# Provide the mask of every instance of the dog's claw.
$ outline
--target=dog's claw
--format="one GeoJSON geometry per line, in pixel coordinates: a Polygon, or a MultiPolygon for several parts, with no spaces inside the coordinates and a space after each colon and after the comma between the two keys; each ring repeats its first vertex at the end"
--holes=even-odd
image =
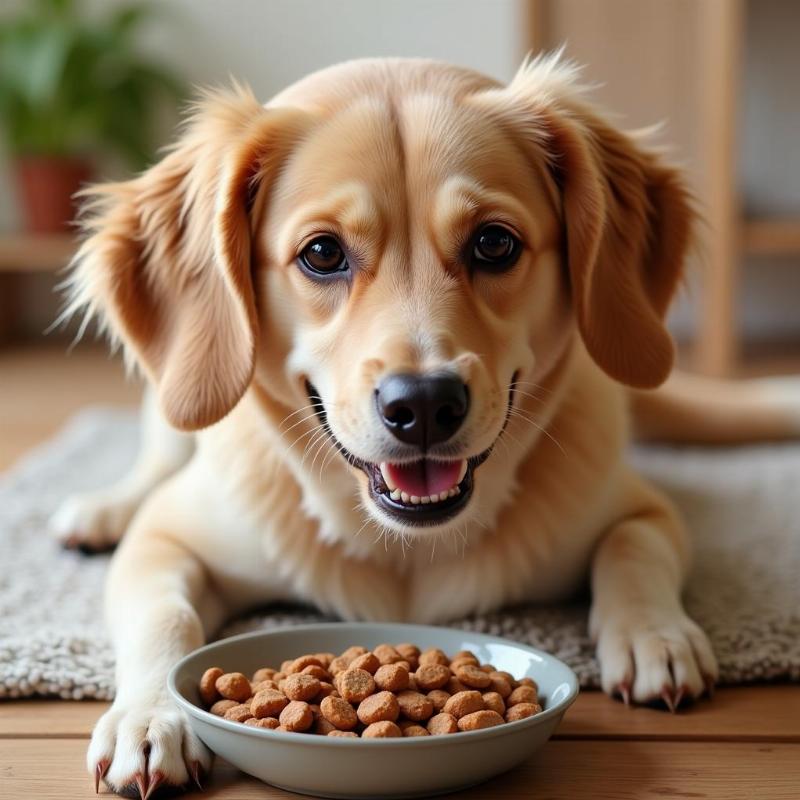
{"type": "Polygon", "coordinates": [[[141,800],[147,800],[158,788],[164,781],[165,777],[163,773],[159,771],[155,771],[150,777],[149,784],[146,793],[141,800]]]}
{"type": "Polygon", "coordinates": [[[148,778],[146,773],[137,773],[134,777],[134,781],[137,786],[141,800],[146,800],[148,793],[148,778]]]}
{"type": "Polygon", "coordinates": [[[704,680],[706,692],[709,698],[712,699],[714,695],[715,691],[715,682],[714,678],[708,675],[704,675],[704,680]]]}
{"type": "Polygon", "coordinates": [[[108,760],[102,760],[97,763],[95,770],[95,790],[96,794],[99,794],[100,781],[104,778],[111,762],[108,760]]]}
{"type": "Polygon", "coordinates": [[[676,701],[671,692],[671,689],[668,687],[664,687],[659,695],[671,713],[675,714],[676,708],[676,701]]]}
{"type": "Polygon", "coordinates": [[[202,779],[203,777],[203,772],[201,764],[197,761],[193,761],[191,765],[190,771],[193,781],[196,785],[199,790],[203,791],[202,779]]]}
{"type": "Polygon", "coordinates": [[[623,702],[626,706],[630,706],[631,702],[631,693],[630,686],[625,683],[619,685],[618,690],[620,695],[623,702]]]}
{"type": "Polygon", "coordinates": [[[680,687],[677,692],[674,700],[675,708],[678,709],[686,693],[686,687],[680,687]]]}

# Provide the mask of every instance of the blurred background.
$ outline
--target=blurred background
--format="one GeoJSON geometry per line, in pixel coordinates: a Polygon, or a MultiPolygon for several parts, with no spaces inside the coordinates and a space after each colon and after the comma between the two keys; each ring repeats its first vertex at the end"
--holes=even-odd
{"type": "Polygon", "coordinates": [[[683,366],[721,377],[800,370],[800,156],[796,147],[800,120],[800,4],[791,0],[382,0],[168,0],[151,3],[109,0],[0,0],[0,470],[49,433],[80,405],[93,402],[133,404],[139,392],[101,345],[84,342],[66,355],[73,329],[42,335],[57,314],[59,299],[54,287],[75,246],[69,225],[72,192],[89,179],[125,177],[153,160],[158,147],[170,140],[180,106],[196,84],[220,83],[232,76],[249,83],[263,100],[310,71],[350,58],[389,55],[433,57],[472,67],[507,82],[526,53],[566,45],[566,54],[584,64],[586,81],[597,84],[596,96],[624,128],[663,123],[657,138],[686,169],[707,221],[688,286],[669,322],[680,342],[683,366]]]}

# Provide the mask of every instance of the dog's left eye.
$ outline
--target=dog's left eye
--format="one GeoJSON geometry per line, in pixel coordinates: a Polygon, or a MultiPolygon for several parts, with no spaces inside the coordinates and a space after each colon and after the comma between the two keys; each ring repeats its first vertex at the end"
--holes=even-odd
{"type": "Polygon", "coordinates": [[[517,260],[521,247],[521,242],[509,229],[500,224],[492,223],[484,226],[478,230],[472,238],[469,259],[473,268],[486,269],[496,271],[510,268],[517,260]]]}
{"type": "Polygon", "coordinates": [[[312,240],[300,253],[299,260],[308,271],[318,275],[327,275],[345,271],[349,268],[346,256],[339,242],[332,236],[321,236],[312,240]]]}

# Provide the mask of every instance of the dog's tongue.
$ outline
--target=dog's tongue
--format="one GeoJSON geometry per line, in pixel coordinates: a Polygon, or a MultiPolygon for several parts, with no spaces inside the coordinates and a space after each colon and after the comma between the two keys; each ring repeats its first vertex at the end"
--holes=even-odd
{"type": "Polygon", "coordinates": [[[463,463],[459,461],[442,462],[424,459],[410,464],[386,464],[388,475],[400,491],[421,497],[438,494],[448,490],[456,484],[463,463]]]}

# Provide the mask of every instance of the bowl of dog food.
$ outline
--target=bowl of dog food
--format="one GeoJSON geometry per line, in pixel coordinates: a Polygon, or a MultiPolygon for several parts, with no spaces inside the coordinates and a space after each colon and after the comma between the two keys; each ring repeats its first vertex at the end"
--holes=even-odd
{"type": "Polygon", "coordinates": [[[578,694],[578,681],[571,669],[550,654],[502,638],[448,628],[399,624],[331,623],[290,627],[232,637],[201,648],[182,659],[172,670],[167,683],[172,696],[189,717],[192,728],[209,749],[243,771],[267,783],[297,793],[334,798],[409,798],[445,793],[480,783],[521,763],[547,741],[578,694]]]}

